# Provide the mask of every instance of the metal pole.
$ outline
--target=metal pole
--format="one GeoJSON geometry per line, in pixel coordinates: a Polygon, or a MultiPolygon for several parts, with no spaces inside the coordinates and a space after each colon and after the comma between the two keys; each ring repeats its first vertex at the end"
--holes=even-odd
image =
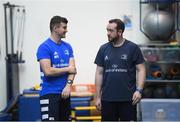
{"type": "MultiPolygon", "coordinates": [[[[5,34],[6,48],[6,56],[7,56],[8,52],[8,42],[7,29],[7,12],[6,14],[7,5],[10,3],[6,3],[5,5],[4,3],[4,11],[5,25],[5,34]]],[[[6,57],[6,58],[7,58],[7,57],[6,57]]]]}
{"type": "Polygon", "coordinates": [[[14,40],[13,27],[13,8],[14,7],[10,6],[10,25],[11,31],[10,29],[11,33],[11,54],[14,54],[14,40]]]}

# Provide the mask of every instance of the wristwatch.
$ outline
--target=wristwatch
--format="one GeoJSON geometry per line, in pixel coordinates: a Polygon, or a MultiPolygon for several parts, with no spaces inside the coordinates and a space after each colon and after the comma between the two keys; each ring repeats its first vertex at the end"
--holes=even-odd
{"type": "Polygon", "coordinates": [[[137,91],[141,94],[143,94],[143,89],[141,88],[136,88],[136,92],[137,91]]]}
{"type": "Polygon", "coordinates": [[[72,84],[74,82],[72,80],[68,80],[67,82],[68,84],[72,84]]]}

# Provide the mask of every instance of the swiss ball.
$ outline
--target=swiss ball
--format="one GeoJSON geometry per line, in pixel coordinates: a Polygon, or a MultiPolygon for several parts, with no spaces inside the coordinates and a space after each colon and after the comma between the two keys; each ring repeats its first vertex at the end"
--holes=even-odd
{"type": "Polygon", "coordinates": [[[145,34],[152,40],[157,41],[155,40],[165,41],[169,39],[175,28],[173,27],[175,26],[174,17],[170,12],[164,11],[154,11],[152,12],[151,12],[145,16],[143,23],[143,29],[145,34]]]}
{"type": "Polygon", "coordinates": [[[174,0],[148,0],[148,2],[150,2],[153,6],[155,9],[158,5],[158,9],[163,10],[173,5],[171,4],[176,1],[174,0]]]}

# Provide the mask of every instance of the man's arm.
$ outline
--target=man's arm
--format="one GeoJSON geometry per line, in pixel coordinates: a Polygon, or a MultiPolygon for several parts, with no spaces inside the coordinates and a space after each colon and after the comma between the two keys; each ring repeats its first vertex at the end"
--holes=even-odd
{"type": "Polygon", "coordinates": [[[40,65],[44,74],[46,75],[44,76],[56,76],[66,73],[76,73],[76,71],[75,67],[74,67],[70,65],[67,67],[61,68],[57,68],[51,67],[51,61],[48,59],[42,59],[38,62],[40,62],[40,65]]]}
{"type": "Polygon", "coordinates": [[[70,58],[69,62],[69,66],[70,65],[75,68],[75,73],[70,73],[68,76],[68,80],[73,81],[74,81],[74,80],[76,73],[76,69],[75,62],[74,58],[70,58]]]}
{"type": "Polygon", "coordinates": [[[96,106],[98,110],[101,110],[101,92],[102,88],[103,76],[103,69],[104,71],[103,67],[101,67],[97,65],[95,76],[95,80],[96,92],[96,106]]]}
{"type": "Polygon", "coordinates": [[[75,61],[74,58],[70,58],[69,63],[69,65],[75,68],[75,73],[70,73],[68,76],[68,81],[69,79],[72,83],[67,83],[65,87],[62,92],[61,96],[63,97],[61,98],[67,99],[65,98],[69,98],[71,92],[71,88],[73,81],[75,77],[76,73],[75,61]]]}
{"type": "Polygon", "coordinates": [[[144,64],[138,64],[137,66],[136,64],[137,74],[137,88],[143,89],[144,88],[144,84],[146,75],[145,67],[144,64]]]}
{"type": "Polygon", "coordinates": [[[137,86],[137,90],[134,92],[132,100],[133,100],[133,103],[131,104],[136,104],[137,103],[141,100],[142,96],[142,89],[143,91],[145,81],[146,73],[144,64],[138,64],[137,66],[136,64],[137,74],[137,84],[136,82],[137,86]]]}

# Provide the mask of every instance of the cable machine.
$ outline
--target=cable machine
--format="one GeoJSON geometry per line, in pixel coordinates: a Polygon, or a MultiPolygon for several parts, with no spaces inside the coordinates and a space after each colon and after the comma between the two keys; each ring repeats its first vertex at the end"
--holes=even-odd
{"type": "Polygon", "coordinates": [[[7,102],[9,105],[9,102],[19,95],[19,64],[21,63],[25,63],[25,62],[22,58],[22,53],[23,41],[24,33],[25,15],[25,7],[23,6],[11,4],[9,2],[4,4],[4,10],[5,28],[5,42],[6,48],[5,46],[6,52],[6,58],[5,56],[6,64],[6,71],[7,89],[7,102]]]}

